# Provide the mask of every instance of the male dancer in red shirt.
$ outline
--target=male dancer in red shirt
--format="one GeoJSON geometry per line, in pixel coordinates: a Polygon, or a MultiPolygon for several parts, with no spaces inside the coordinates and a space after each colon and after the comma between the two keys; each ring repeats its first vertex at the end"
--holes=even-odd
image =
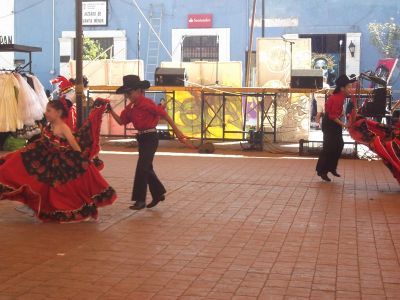
{"type": "Polygon", "coordinates": [[[187,143],[186,138],[162,106],[156,105],[152,100],[145,97],[145,90],[151,86],[148,80],[141,81],[139,77],[135,75],[128,75],[123,77],[123,86],[119,87],[116,92],[118,94],[124,94],[131,103],[122,111],[121,115],[116,114],[112,109],[109,111],[118,124],[125,125],[132,123],[134,127],[138,132],[137,137],[139,153],[132,195],[132,199],[135,203],[130,208],[134,210],[140,210],[146,207],[146,201],[147,187],[148,185],[152,196],[152,201],[147,205],[147,209],[155,206],[161,201],[165,200],[166,189],[156,175],[153,168],[153,159],[158,146],[158,137],[156,127],[160,119],[163,118],[169,123],[178,139],[183,143],[187,143]]]}

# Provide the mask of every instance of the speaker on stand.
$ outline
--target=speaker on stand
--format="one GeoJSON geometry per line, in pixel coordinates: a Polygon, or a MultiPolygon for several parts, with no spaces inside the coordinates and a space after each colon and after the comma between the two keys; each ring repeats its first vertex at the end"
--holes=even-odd
{"type": "Polygon", "coordinates": [[[310,69],[298,70],[294,69],[296,70],[292,70],[291,79],[291,88],[306,89],[322,89],[323,87],[323,70],[319,69],[310,69]]]}
{"type": "Polygon", "coordinates": [[[155,74],[155,85],[158,86],[185,86],[185,83],[187,79],[185,69],[183,68],[160,68],[160,67],[156,69],[155,74]]]}

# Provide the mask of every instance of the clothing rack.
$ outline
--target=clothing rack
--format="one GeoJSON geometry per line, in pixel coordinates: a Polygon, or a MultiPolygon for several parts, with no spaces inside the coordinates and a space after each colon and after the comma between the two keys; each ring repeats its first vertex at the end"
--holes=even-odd
{"type": "Polygon", "coordinates": [[[18,66],[14,71],[19,71],[23,70],[27,67],[29,67],[29,73],[32,73],[32,53],[35,52],[41,52],[43,48],[23,45],[13,44],[3,44],[1,45],[0,46],[0,52],[13,52],[28,53],[29,55],[29,59],[28,63],[21,67],[18,66]]]}

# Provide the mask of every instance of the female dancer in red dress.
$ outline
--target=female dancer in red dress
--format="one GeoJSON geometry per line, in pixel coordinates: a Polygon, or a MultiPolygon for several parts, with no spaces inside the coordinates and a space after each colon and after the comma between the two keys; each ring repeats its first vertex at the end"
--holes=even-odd
{"type": "Polygon", "coordinates": [[[66,114],[64,114],[63,121],[68,125],[72,132],[76,132],[77,128],[76,123],[77,116],[75,100],[74,80],[69,80],[62,76],[58,76],[50,81],[53,85],[56,84],[58,85],[59,99],[63,105],[66,111],[66,114]]]}
{"type": "Polygon", "coordinates": [[[116,192],[109,185],[101,175],[92,160],[99,153],[99,136],[102,116],[109,101],[102,99],[97,99],[89,117],[85,124],[73,135],[69,127],[64,123],[63,118],[66,113],[64,106],[60,101],[50,101],[47,107],[46,114],[49,125],[43,130],[42,137],[38,140],[18,151],[11,153],[0,159],[0,200],[12,200],[21,202],[28,206],[40,220],[47,221],[68,222],[86,220],[92,218],[97,218],[98,214],[97,208],[113,203],[116,198],[116,192]]]}

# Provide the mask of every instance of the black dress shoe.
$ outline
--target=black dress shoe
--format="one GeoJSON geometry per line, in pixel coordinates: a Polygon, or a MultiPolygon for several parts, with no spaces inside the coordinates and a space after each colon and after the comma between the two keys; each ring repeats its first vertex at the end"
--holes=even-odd
{"type": "Polygon", "coordinates": [[[341,177],[341,175],[336,172],[336,169],[335,171],[331,171],[331,174],[335,176],[336,177],[341,177]]]}
{"type": "Polygon", "coordinates": [[[318,176],[320,176],[324,181],[331,182],[331,180],[327,175],[326,173],[322,174],[318,174],[318,176]]]}
{"type": "Polygon", "coordinates": [[[129,207],[132,210],[140,210],[145,208],[146,206],[145,202],[135,202],[135,204],[129,207]]]}
{"type": "Polygon", "coordinates": [[[147,206],[147,208],[151,208],[156,206],[160,201],[164,201],[165,199],[165,195],[161,195],[159,198],[155,199],[152,200],[147,206]]]}

